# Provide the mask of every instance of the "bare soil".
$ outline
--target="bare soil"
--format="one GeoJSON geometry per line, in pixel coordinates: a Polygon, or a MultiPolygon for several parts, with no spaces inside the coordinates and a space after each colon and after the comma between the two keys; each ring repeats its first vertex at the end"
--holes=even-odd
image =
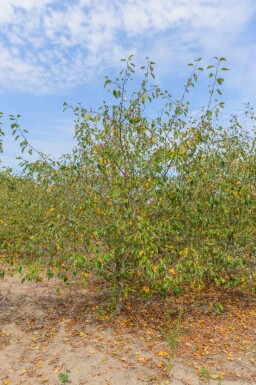
{"type": "Polygon", "coordinates": [[[118,385],[153,384],[196,385],[200,384],[247,385],[256,383],[255,356],[256,352],[255,337],[255,319],[256,311],[255,300],[240,293],[225,296],[211,291],[201,293],[196,300],[190,300],[189,297],[173,298],[165,304],[146,300],[136,303],[136,309],[131,302],[119,316],[112,317],[106,305],[106,291],[100,284],[87,288],[75,287],[71,289],[56,279],[21,284],[18,276],[6,276],[0,283],[0,385],[41,385],[61,385],[60,373],[67,374],[69,383],[76,385],[118,385]],[[176,342],[173,332],[179,326],[181,330],[181,334],[176,342]],[[180,326],[176,325],[181,308],[184,312],[180,326]],[[218,314],[218,304],[221,299],[224,313],[218,314]],[[175,356],[171,359],[171,344],[174,340],[175,356]],[[60,288],[60,293],[56,293],[56,288],[60,288]]]}

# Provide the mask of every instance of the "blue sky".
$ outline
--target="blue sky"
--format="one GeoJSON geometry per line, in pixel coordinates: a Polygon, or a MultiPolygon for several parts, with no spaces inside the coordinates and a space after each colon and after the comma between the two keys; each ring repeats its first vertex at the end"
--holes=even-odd
{"type": "MultiPolygon", "coordinates": [[[[189,74],[189,68],[186,64],[201,56],[205,63],[209,63],[213,56],[225,56],[228,60],[226,65],[231,69],[225,76],[224,98],[228,112],[239,113],[243,110],[243,103],[248,102],[255,106],[256,96],[256,0],[77,0],[0,0],[0,109],[6,114],[21,114],[20,126],[29,130],[29,139],[34,146],[43,151],[58,156],[71,150],[73,142],[73,119],[71,113],[63,113],[62,105],[64,101],[74,105],[79,101],[87,108],[98,106],[106,96],[103,89],[104,75],[114,76],[121,67],[120,59],[134,53],[137,66],[144,64],[146,55],[156,62],[157,84],[179,95],[182,91],[182,85],[189,74]]],[[[18,148],[11,139],[7,119],[4,120],[6,134],[4,154],[0,154],[3,164],[15,167],[18,148]]]]}

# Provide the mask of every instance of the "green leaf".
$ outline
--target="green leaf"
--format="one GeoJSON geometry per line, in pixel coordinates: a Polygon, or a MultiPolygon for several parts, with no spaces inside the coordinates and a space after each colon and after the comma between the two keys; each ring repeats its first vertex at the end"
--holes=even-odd
{"type": "Polygon", "coordinates": [[[120,91],[117,91],[115,88],[113,91],[113,94],[116,99],[120,97],[120,91]]]}
{"type": "Polygon", "coordinates": [[[224,81],[224,79],[222,78],[218,78],[216,79],[217,83],[221,85],[224,81]]]}

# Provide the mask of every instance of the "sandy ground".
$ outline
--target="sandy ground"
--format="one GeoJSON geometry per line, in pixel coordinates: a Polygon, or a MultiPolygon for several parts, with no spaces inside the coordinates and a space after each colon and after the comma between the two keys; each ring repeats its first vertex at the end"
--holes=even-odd
{"type": "Polygon", "coordinates": [[[150,384],[197,385],[202,383],[229,385],[233,384],[240,385],[256,384],[256,375],[254,359],[241,358],[239,364],[232,362],[227,363],[229,370],[236,372],[236,380],[227,380],[209,379],[206,372],[204,378],[199,378],[198,374],[180,357],[175,357],[172,374],[169,378],[165,370],[168,360],[164,354],[158,353],[164,350],[166,344],[161,335],[150,330],[143,331],[135,325],[130,329],[125,327],[125,322],[120,323],[119,327],[112,327],[111,321],[105,324],[100,319],[106,317],[98,305],[105,297],[105,293],[92,291],[88,289],[70,289],[55,279],[38,283],[28,282],[21,284],[18,277],[9,276],[0,281],[0,385],[37,385],[41,384],[52,385],[58,385],[62,383],[59,377],[60,373],[67,374],[69,383],[76,385],[88,384],[93,385],[121,385],[150,384]],[[61,295],[56,294],[56,285],[61,287],[61,295]]]}

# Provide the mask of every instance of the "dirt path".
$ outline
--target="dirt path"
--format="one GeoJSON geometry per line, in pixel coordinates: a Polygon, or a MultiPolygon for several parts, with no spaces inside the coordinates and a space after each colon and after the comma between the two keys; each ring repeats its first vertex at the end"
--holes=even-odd
{"type": "MultiPolygon", "coordinates": [[[[209,367],[199,368],[196,374],[197,364],[193,365],[182,349],[187,346],[188,353],[192,335],[186,332],[180,344],[182,350],[177,350],[171,377],[167,376],[165,368],[169,361],[167,344],[158,328],[150,328],[142,319],[137,323],[138,317],[121,316],[119,320],[111,320],[100,304],[104,302],[106,294],[102,292],[83,289],[75,289],[70,292],[69,288],[55,280],[36,283],[27,282],[21,285],[18,278],[9,276],[0,281],[0,385],[37,385],[41,384],[54,385],[61,385],[60,373],[63,381],[68,380],[70,384],[79,385],[87,384],[94,385],[170,384],[177,385],[197,385],[201,383],[231,385],[247,385],[256,383],[255,358],[255,341],[249,340],[249,346],[244,355],[238,354],[238,361],[232,358],[215,370],[215,376],[210,376],[209,367]],[[221,380],[221,373],[229,373],[228,379],[221,380]],[[61,290],[61,296],[56,293],[57,284],[61,290]]],[[[250,329],[250,339],[255,337],[250,329]]],[[[220,345],[225,342],[220,340],[220,345]]]]}

